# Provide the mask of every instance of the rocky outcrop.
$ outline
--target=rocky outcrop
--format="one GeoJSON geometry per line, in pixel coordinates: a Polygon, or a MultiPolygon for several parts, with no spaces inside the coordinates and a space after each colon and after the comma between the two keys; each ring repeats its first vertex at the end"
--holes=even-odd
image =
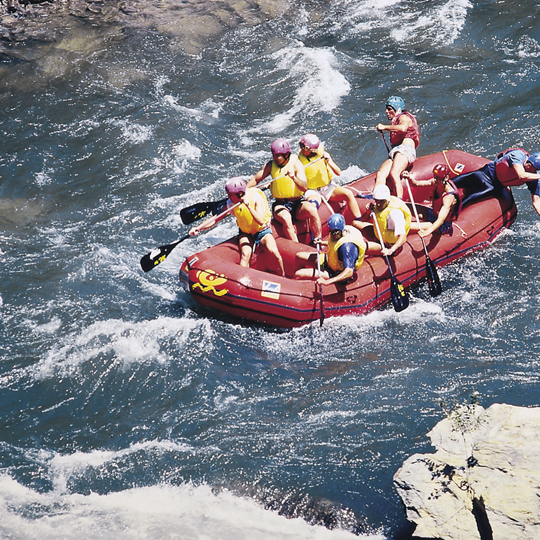
{"type": "Polygon", "coordinates": [[[408,519],[416,524],[415,537],[448,540],[527,540],[540,539],[540,408],[524,408],[496,403],[486,410],[478,405],[468,405],[460,407],[439,423],[428,435],[436,449],[434,454],[412,455],[394,476],[394,483],[405,505],[408,519]]]}

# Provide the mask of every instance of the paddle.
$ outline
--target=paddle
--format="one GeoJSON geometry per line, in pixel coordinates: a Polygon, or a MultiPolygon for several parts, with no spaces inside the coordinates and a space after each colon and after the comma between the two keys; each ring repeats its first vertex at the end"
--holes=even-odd
{"type": "Polygon", "coordinates": [[[183,223],[187,225],[192,223],[210,214],[216,215],[225,208],[227,201],[227,197],[221,200],[213,202],[200,202],[188,207],[184,208],[180,211],[180,216],[183,223]]]}
{"type": "Polygon", "coordinates": [[[382,137],[384,144],[388,153],[390,152],[390,149],[387,142],[383,132],[381,131],[380,133],[382,137]]]}
{"type": "MultiPolygon", "coordinates": [[[[404,311],[409,305],[409,297],[407,292],[395,276],[392,270],[389,258],[386,254],[385,256],[391,279],[390,290],[392,303],[396,312],[404,311]]],[[[372,219],[377,230],[380,241],[384,247],[384,244],[378,223],[374,212],[371,212],[372,219]]]]}
{"type": "MultiPolygon", "coordinates": [[[[183,223],[187,225],[205,217],[210,214],[215,215],[222,211],[225,207],[228,198],[223,199],[218,201],[202,202],[196,203],[188,207],[184,208],[180,211],[180,216],[183,223]]],[[[323,159],[322,156],[306,164],[307,167],[315,163],[321,159],[323,159]]],[[[276,180],[278,179],[288,175],[283,175],[271,180],[276,180]]],[[[256,187],[263,187],[267,183],[262,183],[256,187]]]]}
{"type": "MultiPolygon", "coordinates": [[[[165,260],[175,247],[186,239],[190,238],[189,233],[171,244],[158,247],[142,257],[140,261],[141,267],[144,272],[148,272],[156,266],[165,260]]],[[[215,220],[219,220],[236,207],[243,203],[240,201],[216,216],[215,220]]]]}
{"type": "MultiPolygon", "coordinates": [[[[432,297],[438,296],[442,291],[442,286],[435,266],[429,256],[425,242],[422,236],[420,236],[425,254],[426,258],[426,275],[428,282],[429,292],[432,297]]],[[[412,194],[408,178],[405,178],[408,191],[416,219],[419,225],[420,222],[416,206],[412,194]]]]}
{"type": "MultiPolygon", "coordinates": [[[[324,309],[323,301],[322,284],[319,282],[320,308],[320,326],[322,327],[325,316],[324,309]]],[[[316,245],[317,247],[317,265],[319,281],[321,279],[321,275],[320,254],[320,244],[318,241],[316,245]]]]}
{"type": "MultiPolygon", "coordinates": [[[[143,271],[147,272],[162,262],[179,243],[180,243],[191,236],[189,234],[171,244],[159,247],[142,257],[140,263],[143,271]]],[[[243,202],[241,201],[226,209],[215,217],[216,223],[243,202]]],[[[284,175],[279,177],[272,178],[255,186],[259,188],[265,187],[274,181],[287,175],[284,175]]]]}

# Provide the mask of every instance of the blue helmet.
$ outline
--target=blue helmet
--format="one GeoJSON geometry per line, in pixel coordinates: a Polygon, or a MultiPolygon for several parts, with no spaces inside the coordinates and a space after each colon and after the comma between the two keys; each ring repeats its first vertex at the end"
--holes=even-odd
{"type": "Polygon", "coordinates": [[[339,213],[333,213],[328,220],[328,226],[329,230],[338,230],[343,231],[345,226],[345,219],[343,215],[339,213]]]}
{"type": "Polygon", "coordinates": [[[540,170],[540,152],[535,152],[529,156],[527,161],[533,165],[537,172],[540,170]]]}
{"type": "Polygon", "coordinates": [[[397,96],[392,96],[388,98],[386,102],[386,106],[390,106],[391,107],[396,111],[400,110],[404,110],[405,106],[404,100],[401,98],[397,96]]]}

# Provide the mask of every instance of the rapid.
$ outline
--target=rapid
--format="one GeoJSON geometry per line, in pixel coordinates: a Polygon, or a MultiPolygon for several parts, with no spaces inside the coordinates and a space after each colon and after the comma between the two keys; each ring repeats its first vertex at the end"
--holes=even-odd
{"type": "Polygon", "coordinates": [[[398,314],[390,306],[361,317],[339,317],[289,332],[246,323],[200,308],[180,286],[177,273],[184,257],[236,234],[232,220],[179,245],[161,265],[145,275],[138,264],[142,255],[157,246],[172,242],[187,233],[178,211],[197,201],[220,200],[227,177],[252,174],[268,159],[271,140],[283,136],[295,144],[305,132],[316,132],[343,171],[342,184],[376,170],[387,154],[375,125],[385,119],[384,102],[389,95],[399,94],[418,119],[422,136],[418,155],[456,148],[490,158],[509,146],[539,151],[540,6],[534,2],[451,0],[336,0],[256,2],[216,2],[162,4],[144,17],[64,19],[54,40],[3,41],[0,51],[0,263],[2,270],[0,299],[0,539],[187,539],[406,540],[412,530],[391,479],[408,455],[431,450],[426,434],[453,406],[476,399],[485,407],[497,403],[539,407],[540,290],[538,286],[540,222],[525,188],[513,188],[519,218],[490,246],[440,270],[444,292],[433,300],[424,285],[412,291],[410,308],[398,314]]]}

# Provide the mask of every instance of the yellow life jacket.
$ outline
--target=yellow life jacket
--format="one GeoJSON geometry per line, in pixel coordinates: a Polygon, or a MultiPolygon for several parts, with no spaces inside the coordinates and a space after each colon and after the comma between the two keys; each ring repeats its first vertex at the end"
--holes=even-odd
{"type": "Polygon", "coordinates": [[[300,162],[304,165],[306,177],[307,177],[308,189],[316,189],[328,185],[334,176],[329,169],[325,159],[320,159],[324,151],[324,147],[321,143],[315,155],[306,157],[300,151],[299,158],[300,162]]]}
{"type": "Polygon", "coordinates": [[[303,191],[301,191],[295,183],[286,173],[290,171],[294,175],[294,160],[298,159],[296,156],[291,154],[289,159],[285,165],[281,168],[272,160],[271,174],[272,178],[277,178],[270,186],[271,195],[276,199],[298,199],[303,195],[303,191]]]}
{"type": "Polygon", "coordinates": [[[334,241],[331,234],[329,238],[327,256],[328,265],[334,272],[340,272],[344,270],[343,262],[339,260],[338,253],[338,249],[345,243],[350,242],[355,244],[359,250],[359,254],[357,259],[355,262],[354,270],[358,270],[362,264],[364,259],[366,249],[366,245],[362,235],[357,229],[351,226],[345,226],[343,234],[337,241],[334,241]]]}
{"type": "Polygon", "coordinates": [[[272,216],[267,199],[263,192],[258,188],[248,188],[245,194],[244,201],[254,208],[255,204],[255,201],[258,197],[263,202],[264,210],[264,225],[260,225],[253,217],[250,211],[244,203],[241,204],[232,210],[232,212],[236,218],[238,226],[243,233],[250,234],[255,234],[268,225],[272,216]]]}
{"type": "Polygon", "coordinates": [[[394,231],[388,229],[387,222],[388,217],[391,211],[395,209],[401,210],[404,214],[406,223],[405,224],[406,233],[409,233],[411,222],[411,212],[403,201],[395,196],[391,196],[389,203],[384,210],[380,211],[379,212],[375,206],[374,212],[383,238],[380,239],[376,228],[375,229],[375,234],[379,240],[387,244],[392,245],[397,242],[398,238],[394,233],[394,231]]]}

